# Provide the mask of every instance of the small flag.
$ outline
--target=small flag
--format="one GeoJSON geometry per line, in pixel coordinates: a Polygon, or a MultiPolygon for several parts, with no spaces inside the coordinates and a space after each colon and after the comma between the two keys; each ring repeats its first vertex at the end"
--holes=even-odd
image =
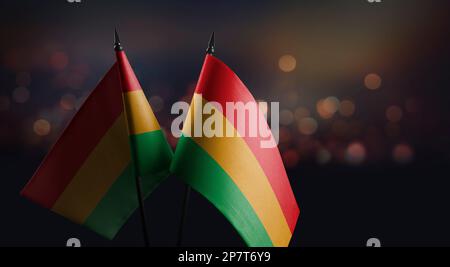
{"type": "Polygon", "coordinates": [[[156,175],[156,177],[166,177],[169,173],[169,168],[173,153],[159,124],[134,73],[123,50],[116,51],[116,53],[119,69],[124,106],[128,129],[132,158],[137,169],[137,176],[144,176],[149,174],[156,175]]]}
{"type": "Polygon", "coordinates": [[[172,152],[135,76],[123,51],[118,53],[118,62],[112,67],[86,100],[50,151],[21,193],[25,197],[65,217],[74,222],[85,226],[109,239],[113,238],[138,206],[136,183],[132,158],[137,162],[138,172],[142,179],[143,196],[147,196],[168,174],[172,152]],[[126,128],[128,119],[129,132],[126,128]]]}
{"type": "Polygon", "coordinates": [[[295,228],[299,214],[299,210],[277,147],[265,148],[261,146],[262,136],[250,137],[238,131],[235,118],[228,117],[225,111],[226,103],[255,103],[253,96],[234,72],[216,57],[208,54],[205,59],[204,63],[188,114],[183,126],[182,135],[179,140],[171,166],[171,171],[180,176],[184,181],[214,204],[232,224],[244,240],[248,246],[288,246],[295,228]],[[213,116],[223,116],[223,129],[232,129],[235,137],[199,136],[195,134],[195,122],[206,103],[215,103],[221,106],[224,110],[214,109],[213,116]]]}

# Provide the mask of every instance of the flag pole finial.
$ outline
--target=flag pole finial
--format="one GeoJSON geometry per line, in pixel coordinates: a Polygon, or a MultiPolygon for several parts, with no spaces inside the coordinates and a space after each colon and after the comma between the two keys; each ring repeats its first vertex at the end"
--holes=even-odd
{"type": "Polygon", "coordinates": [[[117,51],[122,51],[123,49],[122,45],[121,44],[117,29],[118,28],[115,28],[114,43],[114,50],[117,51]]]}
{"type": "Polygon", "coordinates": [[[206,51],[207,54],[214,55],[215,51],[215,35],[214,31],[213,31],[210,38],[208,45],[208,47],[206,51]]]}

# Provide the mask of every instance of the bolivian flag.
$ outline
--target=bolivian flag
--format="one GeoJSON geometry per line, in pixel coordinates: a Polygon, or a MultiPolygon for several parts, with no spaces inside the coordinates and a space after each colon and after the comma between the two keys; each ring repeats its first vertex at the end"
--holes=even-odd
{"type": "MultiPolygon", "coordinates": [[[[233,71],[217,58],[207,54],[191,104],[189,111],[183,126],[183,132],[178,142],[175,154],[171,166],[171,170],[180,176],[193,188],[205,197],[220,210],[236,229],[248,246],[288,246],[299,215],[299,210],[277,147],[265,148],[261,146],[262,136],[253,137],[238,131],[237,119],[228,117],[225,108],[227,102],[255,103],[255,99],[246,87],[233,71]],[[221,105],[223,112],[216,108],[211,116],[223,116],[223,129],[232,129],[235,137],[204,137],[196,137],[194,121],[201,116],[202,108],[207,102],[221,105]]],[[[264,119],[264,123],[268,130],[267,124],[264,119]]]]}
{"type": "Polygon", "coordinates": [[[148,195],[168,173],[172,152],[123,51],[119,51],[117,55],[118,60],[89,96],[43,161],[32,178],[21,192],[23,196],[77,223],[85,226],[107,238],[112,239],[138,206],[134,166],[137,166],[137,173],[142,177],[142,189],[144,196],[148,195]]]}

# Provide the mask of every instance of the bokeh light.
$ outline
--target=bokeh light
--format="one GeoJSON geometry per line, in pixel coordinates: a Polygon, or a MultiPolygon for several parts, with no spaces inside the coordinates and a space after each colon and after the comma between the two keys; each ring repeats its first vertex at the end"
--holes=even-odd
{"type": "Polygon", "coordinates": [[[365,160],[366,156],[366,150],[363,144],[359,142],[354,142],[350,144],[349,144],[347,148],[345,153],[345,157],[347,162],[353,165],[357,165],[362,163],[365,160]]]}
{"type": "Polygon", "coordinates": [[[294,57],[291,55],[284,55],[279,59],[278,64],[280,69],[284,72],[291,72],[294,70],[295,70],[297,63],[295,57],[294,57]]]}
{"type": "Polygon", "coordinates": [[[301,121],[300,120],[311,115],[309,110],[307,108],[303,107],[299,107],[295,109],[294,116],[297,121],[301,121]]]}
{"type": "Polygon", "coordinates": [[[414,154],[414,152],[411,146],[407,144],[397,144],[393,149],[392,154],[393,160],[398,163],[401,164],[405,164],[411,162],[413,158],[414,154]]]}
{"type": "Polygon", "coordinates": [[[386,109],[386,117],[388,121],[393,122],[398,122],[402,119],[403,113],[402,109],[399,107],[395,105],[391,106],[386,109]]]}
{"type": "Polygon", "coordinates": [[[323,106],[324,111],[327,113],[333,114],[337,112],[339,108],[340,104],[340,103],[339,99],[333,96],[331,96],[326,98],[325,98],[322,104],[323,106]]]}
{"type": "Polygon", "coordinates": [[[36,135],[41,136],[45,136],[49,134],[51,130],[51,126],[49,122],[47,120],[43,119],[39,119],[35,121],[33,125],[33,129],[36,135]]]}
{"type": "Polygon", "coordinates": [[[30,97],[30,93],[28,89],[24,87],[18,87],[13,90],[12,95],[13,100],[17,103],[23,103],[27,102],[30,97]]]}
{"type": "Polygon", "coordinates": [[[330,152],[326,149],[324,148],[322,148],[318,150],[316,154],[316,160],[318,164],[322,165],[326,164],[331,160],[332,156],[330,152]]]}
{"type": "Polygon", "coordinates": [[[311,135],[315,133],[317,131],[318,125],[317,121],[314,118],[310,117],[305,117],[307,118],[302,118],[298,123],[298,129],[301,134],[307,135],[311,135]]]}
{"type": "MultiPolygon", "coordinates": [[[[316,104],[316,108],[317,112],[320,116],[321,118],[325,119],[329,119],[334,116],[334,112],[328,112],[330,111],[330,107],[326,108],[324,104],[325,100],[326,99],[320,99],[316,104]]],[[[330,104],[331,103],[327,104],[330,105],[330,104]]]]}
{"type": "Polygon", "coordinates": [[[371,90],[375,90],[379,88],[381,85],[382,81],[381,77],[378,74],[372,73],[365,76],[364,83],[367,88],[371,90]]]}
{"type": "Polygon", "coordinates": [[[62,109],[67,110],[71,110],[75,109],[75,104],[76,106],[77,99],[74,95],[69,93],[62,96],[60,100],[60,105],[62,109]]]}
{"type": "Polygon", "coordinates": [[[346,117],[350,117],[354,114],[355,110],[355,104],[350,100],[344,100],[340,102],[339,111],[342,116],[346,117]]]}
{"type": "Polygon", "coordinates": [[[280,124],[286,126],[292,124],[294,120],[294,114],[289,110],[281,110],[280,113],[280,124]]]}
{"type": "Polygon", "coordinates": [[[56,70],[62,70],[66,68],[69,62],[69,58],[68,57],[64,52],[59,51],[57,52],[52,53],[50,59],[50,66],[56,70]]]}

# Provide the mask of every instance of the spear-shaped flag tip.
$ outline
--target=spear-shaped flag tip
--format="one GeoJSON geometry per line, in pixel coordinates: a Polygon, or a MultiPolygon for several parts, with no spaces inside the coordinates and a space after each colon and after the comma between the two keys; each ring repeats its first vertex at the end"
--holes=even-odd
{"type": "Polygon", "coordinates": [[[114,45],[114,49],[117,51],[122,51],[123,49],[123,47],[121,45],[119,36],[117,30],[117,28],[115,28],[115,33],[114,38],[115,42],[114,45]]]}
{"type": "Polygon", "coordinates": [[[207,54],[209,54],[213,55],[215,51],[215,34],[216,33],[212,32],[208,45],[208,47],[206,51],[207,54]]]}

